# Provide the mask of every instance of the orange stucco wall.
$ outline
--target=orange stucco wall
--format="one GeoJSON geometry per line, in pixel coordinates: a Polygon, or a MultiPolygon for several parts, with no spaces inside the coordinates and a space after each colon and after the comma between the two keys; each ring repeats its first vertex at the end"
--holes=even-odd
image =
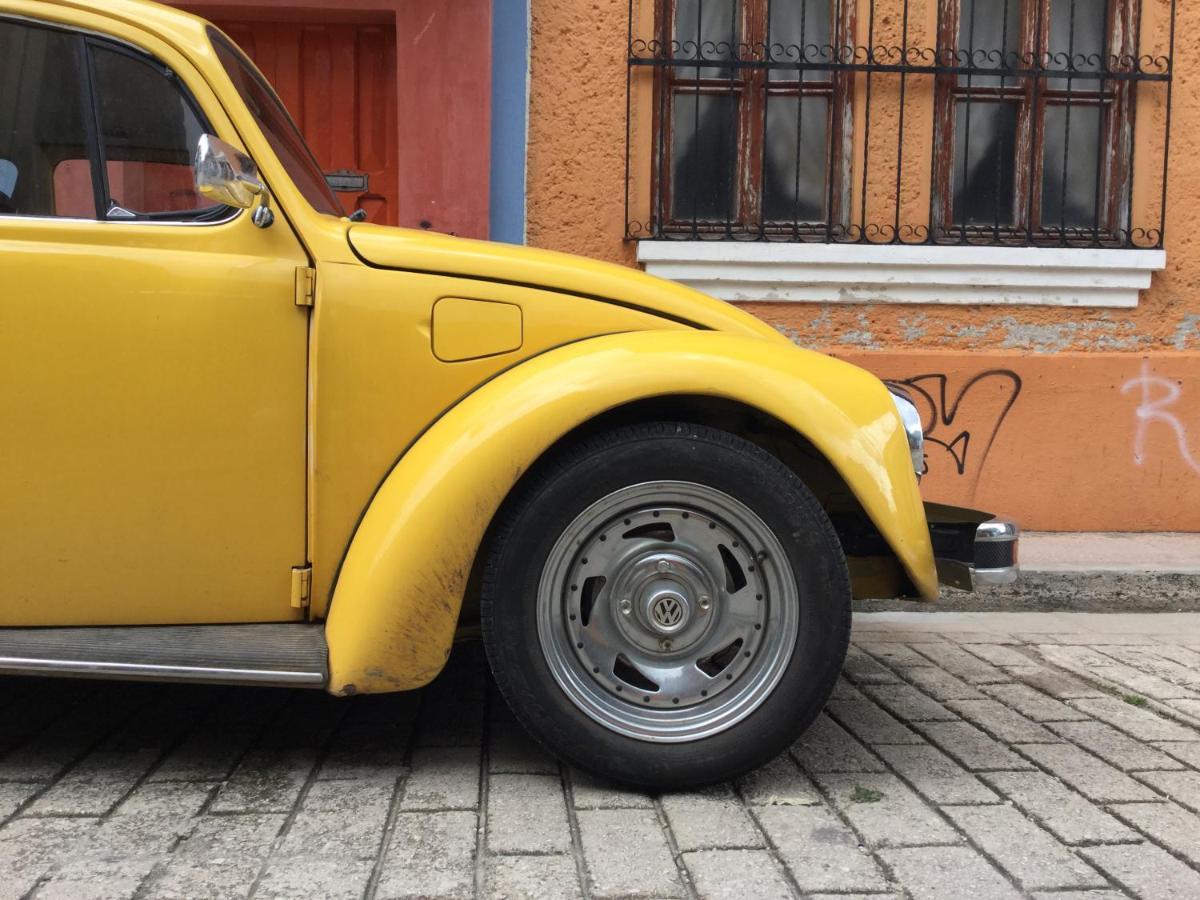
{"type": "MultiPolygon", "coordinates": [[[[1135,309],[754,303],[746,307],[804,346],[832,351],[891,379],[945,374],[948,408],[976,375],[991,372],[968,389],[951,420],[937,425],[953,444],[963,421],[970,421],[967,457],[961,475],[950,452],[932,445],[926,493],[934,499],[976,504],[1017,516],[1027,527],[1052,530],[1200,530],[1200,227],[1200,93],[1193,88],[1200,74],[1200,4],[1178,4],[1166,233],[1167,270],[1158,273],[1135,309]],[[1020,386],[1003,421],[989,426],[1000,394],[1014,377],[1020,386]]],[[[624,240],[626,141],[626,52],[629,0],[533,0],[528,191],[528,237],[531,244],[634,265],[636,248],[624,240]]],[[[1139,117],[1160,118],[1163,93],[1139,102],[1139,117]]],[[[635,90],[633,144],[647,140],[635,90]]],[[[1163,4],[1146,0],[1148,15],[1163,4]]],[[[644,190],[634,173],[634,197],[644,190]]]]}

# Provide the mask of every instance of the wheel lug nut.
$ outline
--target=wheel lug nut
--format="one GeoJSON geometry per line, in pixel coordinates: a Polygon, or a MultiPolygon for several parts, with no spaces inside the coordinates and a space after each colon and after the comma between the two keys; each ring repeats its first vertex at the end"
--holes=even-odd
{"type": "Polygon", "coordinates": [[[661,649],[665,651],[669,651],[672,649],[673,645],[672,641],[668,639],[664,639],[660,641],[660,645],[661,649]]]}
{"type": "Polygon", "coordinates": [[[671,569],[671,563],[667,560],[659,560],[657,564],[657,568],[659,572],[665,573],[671,569]]]}
{"type": "Polygon", "coordinates": [[[709,610],[711,603],[710,597],[706,595],[702,595],[699,599],[698,604],[699,608],[703,613],[709,610]]]}
{"type": "Polygon", "coordinates": [[[619,608],[622,614],[629,616],[632,612],[632,605],[629,598],[623,598],[619,604],[619,608]]]}

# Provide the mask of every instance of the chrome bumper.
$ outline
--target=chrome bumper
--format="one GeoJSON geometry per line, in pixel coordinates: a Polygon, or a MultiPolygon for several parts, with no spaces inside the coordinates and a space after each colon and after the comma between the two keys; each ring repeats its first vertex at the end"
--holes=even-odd
{"type": "MultiPolygon", "coordinates": [[[[1015,523],[998,519],[963,521],[965,515],[957,521],[931,521],[930,530],[940,583],[960,589],[970,591],[982,586],[1000,586],[1013,584],[1019,578],[1019,528],[1015,523]]],[[[939,506],[940,511],[952,508],[939,506]]]]}

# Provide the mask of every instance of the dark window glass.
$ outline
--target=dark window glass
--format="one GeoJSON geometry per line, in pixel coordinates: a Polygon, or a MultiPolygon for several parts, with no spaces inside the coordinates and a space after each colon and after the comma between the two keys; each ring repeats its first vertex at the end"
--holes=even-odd
{"type": "Polygon", "coordinates": [[[1097,222],[1098,177],[1100,173],[1100,158],[1102,115],[1099,106],[1079,106],[1057,105],[1046,108],[1044,137],[1042,222],[1045,227],[1091,227],[1097,222]]]}
{"type": "Polygon", "coordinates": [[[200,136],[208,131],[179,80],[167,69],[151,60],[101,45],[92,46],[98,103],[99,123],[108,190],[107,218],[114,219],[151,215],[160,218],[215,208],[216,204],[199,194],[194,187],[193,159],[200,136]]]}
{"type": "MultiPolygon", "coordinates": [[[[963,0],[960,9],[957,64],[985,69],[1021,67],[1020,48],[1021,44],[1020,17],[1022,0],[963,0]]],[[[1014,83],[1014,78],[997,75],[959,74],[959,84],[980,87],[1014,83]]]]}
{"type": "Polygon", "coordinates": [[[763,219],[772,222],[815,222],[824,220],[827,189],[827,146],[829,115],[829,100],[825,96],[773,96],[769,101],[766,119],[766,142],[763,177],[763,219]]]}
{"type": "Polygon", "coordinates": [[[673,106],[672,181],[672,217],[679,220],[724,221],[733,219],[735,197],[734,182],[737,124],[737,98],[731,95],[681,94],[676,95],[673,106]]]}
{"type": "Polygon", "coordinates": [[[339,202],[328,185],[321,170],[291,117],[275,92],[244,55],[217,31],[210,29],[210,37],[217,55],[237,90],[296,187],[315,210],[321,213],[338,216],[344,214],[339,202]]]}
{"type": "Polygon", "coordinates": [[[95,217],[95,202],[84,112],[80,39],[62,32],[0,19],[0,215],[95,217]]]}
{"type": "MultiPolygon", "coordinates": [[[[770,5],[769,39],[772,59],[785,62],[831,63],[835,58],[831,32],[831,4],[826,0],[794,0],[794,2],[775,2],[770,5]]],[[[771,80],[796,80],[797,71],[785,69],[773,69],[769,76],[771,80]]],[[[804,80],[828,80],[829,72],[821,70],[806,70],[803,74],[804,80]]]]}
{"type": "Polygon", "coordinates": [[[1013,212],[1017,107],[1015,103],[982,102],[976,101],[959,101],[956,108],[953,188],[954,220],[956,224],[975,226],[1013,225],[1013,212]]]}
{"type": "MultiPolygon", "coordinates": [[[[674,21],[675,59],[729,60],[734,56],[739,30],[737,3],[732,0],[677,0],[674,21]]],[[[728,78],[732,70],[728,65],[679,67],[675,70],[677,79],[696,78],[698,70],[700,78],[728,78]]]]}

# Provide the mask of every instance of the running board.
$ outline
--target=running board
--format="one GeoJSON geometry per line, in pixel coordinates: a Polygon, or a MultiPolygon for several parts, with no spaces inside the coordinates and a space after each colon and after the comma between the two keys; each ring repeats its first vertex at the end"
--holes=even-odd
{"type": "Polygon", "coordinates": [[[52,628],[0,628],[0,674],[7,674],[206,683],[244,684],[321,688],[327,681],[327,652],[323,625],[275,624],[52,628]]]}

